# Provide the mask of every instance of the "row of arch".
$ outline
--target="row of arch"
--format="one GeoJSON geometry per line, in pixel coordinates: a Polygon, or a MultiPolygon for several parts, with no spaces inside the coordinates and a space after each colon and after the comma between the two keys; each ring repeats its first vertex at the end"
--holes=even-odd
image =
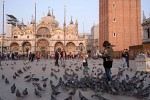
{"type": "MultiPolygon", "coordinates": [[[[15,52],[20,52],[20,51],[24,53],[27,52],[29,52],[31,50],[32,46],[30,42],[26,41],[27,42],[23,42],[20,48],[19,44],[16,42],[14,42],[10,44],[10,51],[15,52]]],[[[42,39],[38,41],[36,45],[36,51],[44,53],[46,52],[50,52],[50,48],[49,50],[50,46],[49,43],[46,39],[42,39]]],[[[83,48],[83,43],[80,43],[79,46],[77,46],[72,42],[70,42],[66,44],[65,48],[68,53],[74,53],[78,50],[79,51],[83,49],[84,47],[83,48]]],[[[58,48],[62,50],[64,47],[63,43],[60,41],[61,42],[57,42],[54,46],[54,50],[53,51],[57,50],[58,48]]]]}

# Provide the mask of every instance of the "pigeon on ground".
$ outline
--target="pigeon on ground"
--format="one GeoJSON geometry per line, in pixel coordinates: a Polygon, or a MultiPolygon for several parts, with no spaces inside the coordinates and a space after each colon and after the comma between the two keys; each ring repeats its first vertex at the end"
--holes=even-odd
{"type": "Polygon", "coordinates": [[[7,78],[5,80],[6,85],[7,84],[9,84],[9,82],[7,78]]]}
{"type": "Polygon", "coordinates": [[[79,96],[80,100],[89,100],[87,98],[82,95],[80,91],[79,92],[79,96]]]}
{"type": "Polygon", "coordinates": [[[1,78],[2,76],[2,79],[5,79],[5,75],[2,74],[1,78]]]}
{"type": "Polygon", "coordinates": [[[16,97],[23,97],[18,89],[17,89],[16,93],[16,97]]]}
{"type": "Polygon", "coordinates": [[[64,99],[65,100],[72,100],[72,96],[70,96],[64,99]]]}
{"type": "Polygon", "coordinates": [[[44,88],[48,87],[47,86],[46,82],[44,82],[43,85],[44,88]]]}
{"type": "Polygon", "coordinates": [[[39,91],[35,88],[34,94],[37,96],[42,97],[39,91]]]}
{"type": "Polygon", "coordinates": [[[16,88],[15,83],[11,86],[11,93],[15,93],[16,88]]]}
{"type": "Polygon", "coordinates": [[[25,90],[22,91],[22,93],[24,96],[28,95],[28,92],[26,87],[25,90]]]}
{"type": "Polygon", "coordinates": [[[57,100],[53,95],[52,93],[51,96],[51,100],[57,100]]]}
{"type": "Polygon", "coordinates": [[[69,95],[75,95],[76,91],[75,87],[73,90],[73,91],[70,92],[69,95]]]}

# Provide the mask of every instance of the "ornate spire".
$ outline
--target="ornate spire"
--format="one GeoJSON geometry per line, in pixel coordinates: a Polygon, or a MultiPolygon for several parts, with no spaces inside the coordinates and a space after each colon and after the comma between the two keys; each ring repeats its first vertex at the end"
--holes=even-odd
{"type": "Polygon", "coordinates": [[[32,14],[32,18],[30,24],[35,24],[35,21],[32,14]]]}
{"type": "Polygon", "coordinates": [[[52,11],[52,15],[54,19],[55,17],[53,13],[53,8],[52,11]]]}
{"type": "Polygon", "coordinates": [[[143,12],[143,23],[146,19],[146,17],[144,11],[143,12]]]}
{"type": "Polygon", "coordinates": [[[66,5],[64,5],[64,31],[66,28],[66,5]]]}
{"type": "Polygon", "coordinates": [[[23,18],[22,19],[21,24],[23,27],[24,23],[23,18]]]}
{"type": "Polygon", "coordinates": [[[75,24],[78,25],[78,21],[77,18],[75,24]]]}
{"type": "Polygon", "coordinates": [[[73,24],[72,17],[71,15],[71,19],[70,24],[73,24]]]}
{"type": "Polygon", "coordinates": [[[50,7],[47,8],[49,9],[48,12],[47,16],[51,16],[50,9],[50,7]]]}

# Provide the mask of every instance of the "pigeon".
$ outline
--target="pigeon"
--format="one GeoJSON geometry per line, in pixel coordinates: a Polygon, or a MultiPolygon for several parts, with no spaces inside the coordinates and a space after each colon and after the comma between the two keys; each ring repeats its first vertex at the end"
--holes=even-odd
{"type": "Polygon", "coordinates": [[[1,78],[2,76],[2,79],[5,79],[5,75],[2,74],[1,78]]]}
{"type": "Polygon", "coordinates": [[[62,92],[56,91],[53,90],[52,93],[53,95],[57,95],[61,93],[62,92]]]}
{"type": "Polygon", "coordinates": [[[45,71],[46,70],[46,66],[41,68],[43,69],[41,70],[45,71]]]}
{"type": "Polygon", "coordinates": [[[32,77],[30,75],[26,75],[24,78],[24,79],[32,77]]]}
{"type": "Polygon", "coordinates": [[[80,100],[89,100],[87,98],[82,95],[80,91],[79,92],[79,96],[80,100]]]}
{"type": "Polygon", "coordinates": [[[16,72],[15,71],[15,76],[16,76],[20,77],[16,72]]]}
{"type": "Polygon", "coordinates": [[[76,91],[75,87],[73,90],[73,91],[70,92],[69,95],[75,95],[76,91]]]}
{"type": "Polygon", "coordinates": [[[72,96],[70,96],[64,99],[65,100],[72,100],[72,96]]]}
{"type": "Polygon", "coordinates": [[[53,95],[52,93],[51,96],[51,100],[57,100],[53,95]]]}
{"type": "Polygon", "coordinates": [[[11,86],[11,93],[15,93],[16,88],[15,83],[11,86]]]}
{"type": "Polygon", "coordinates": [[[46,91],[43,89],[42,88],[40,85],[37,85],[37,89],[40,91],[46,91]]]}
{"type": "Polygon", "coordinates": [[[16,93],[16,97],[22,97],[22,96],[18,89],[17,89],[16,93]]]}
{"type": "Polygon", "coordinates": [[[47,86],[46,82],[44,82],[43,85],[44,88],[48,87],[47,86]]]}
{"type": "Polygon", "coordinates": [[[7,78],[5,80],[6,85],[7,84],[9,84],[9,82],[7,78]]]}
{"type": "Polygon", "coordinates": [[[39,91],[35,88],[34,94],[37,96],[42,97],[39,91]]]}
{"type": "Polygon", "coordinates": [[[28,95],[28,92],[26,87],[25,90],[22,91],[22,93],[24,96],[28,95]]]}
{"type": "Polygon", "coordinates": [[[23,67],[23,70],[26,72],[27,71],[26,68],[23,67]]]}
{"type": "Polygon", "coordinates": [[[16,79],[16,77],[17,76],[13,75],[13,79],[16,79]]]}

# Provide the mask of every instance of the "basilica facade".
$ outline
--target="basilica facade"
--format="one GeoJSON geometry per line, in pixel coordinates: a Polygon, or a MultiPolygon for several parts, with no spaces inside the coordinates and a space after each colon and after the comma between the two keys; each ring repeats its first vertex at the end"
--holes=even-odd
{"type": "Polygon", "coordinates": [[[54,15],[50,13],[50,10],[47,15],[41,18],[41,20],[37,23],[35,23],[33,16],[30,23],[27,24],[29,25],[24,25],[23,20],[20,25],[17,25],[17,23],[13,29],[12,27],[11,36],[9,39],[6,35],[3,39],[3,51],[7,53],[18,52],[16,53],[22,54],[26,54],[30,52],[35,52],[35,53],[39,52],[42,54],[40,55],[50,54],[54,54],[55,50],[60,49],[60,50],[65,49],[68,55],[69,54],[76,54],[82,52],[86,50],[85,41],[85,36],[83,35],[79,35],[78,30],[78,21],[73,22],[72,17],[69,24],[67,26],[65,22],[64,21],[64,26],[62,29],[59,25],[58,21],[56,20],[54,15]]]}

